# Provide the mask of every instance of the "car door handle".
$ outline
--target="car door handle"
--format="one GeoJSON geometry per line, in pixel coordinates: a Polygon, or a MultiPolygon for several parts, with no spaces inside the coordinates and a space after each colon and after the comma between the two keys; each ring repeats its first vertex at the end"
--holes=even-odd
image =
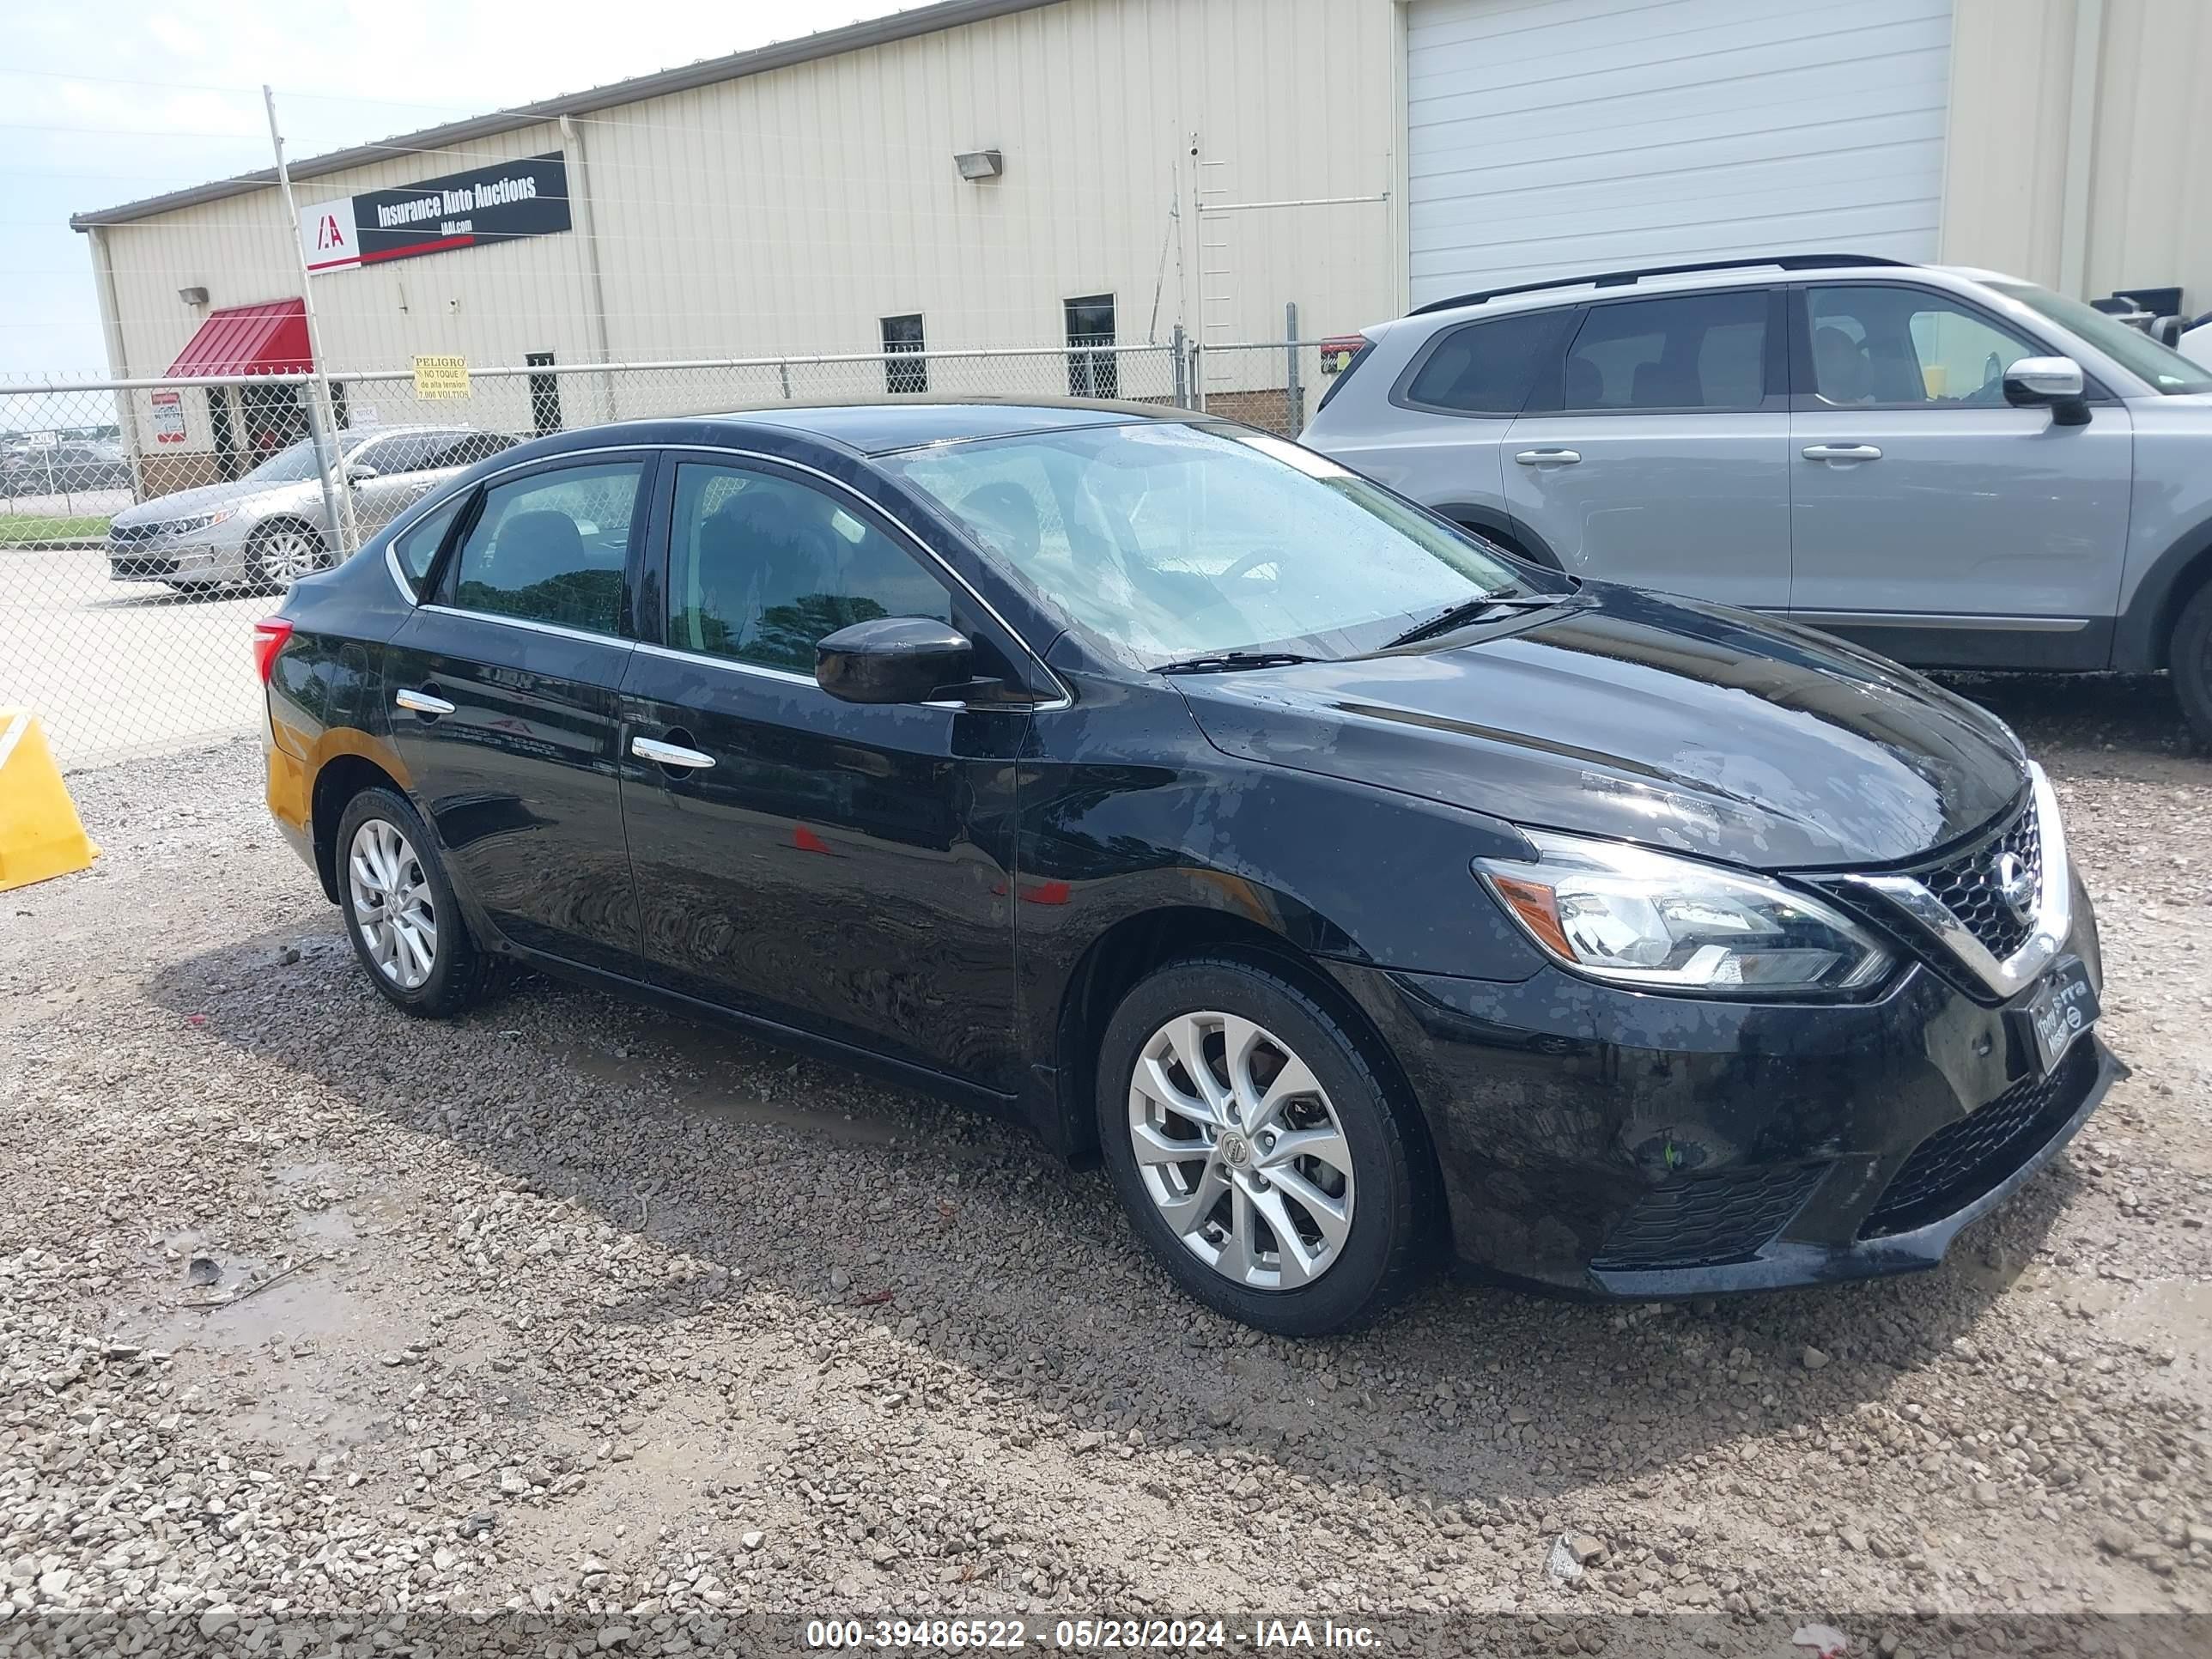
{"type": "Polygon", "coordinates": [[[1875,460],[1881,459],[1882,452],[1879,447],[1870,445],[1832,445],[1822,444],[1806,447],[1802,453],[1806,459],[1818,461],[1839,461],[1850,462],[1875,460]]]}
{"type": "Polygon", "coordinates": [[[715,763],[713,757],[696,749],[640,735],[632,737],[631,751],[635,756],[665,766],[694,770],[712,768],[715,763]]]}
{"type": "Polygon", "coordinates": [[[402,689],[395,693],[394,701],[398,707],[427,716],[434,717],[454,714],[456,706],[453,702],[428,693],[408,689],[402,689]]]}
{"type": "Polygon", "coordinates": [[[1571,448],[1540,448],[1519,452],[1514,458],[1517,464],[1532,467],[1577,465],[1582,459],[1579,452],[1571,448]]]}

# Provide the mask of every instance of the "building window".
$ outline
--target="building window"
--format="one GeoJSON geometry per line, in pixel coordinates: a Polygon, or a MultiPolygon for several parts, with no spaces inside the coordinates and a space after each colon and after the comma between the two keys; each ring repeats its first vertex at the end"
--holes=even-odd
{"type": "MultiPolygon", "coordinates": [[[[534,434],[540,437],[562,430],[562,423],[559,377],[550,374],[529,375],[529,392],[534,434]]],[[[552,367],[556,359],[551,352],[526,353],[526,366],[532,368],[552,367]]]]}
{"type": "Polygon", "coordinates": [[[884,364],[885,390],[890,393],[921,393],[928,392],[927,365],[924,356],[924,326],[921,313],[883,318],[880,321],[882,348],[887,360],[884,364]]]}
{"type": "Polygon", "coordinates": [[[1118,364],[1113,349],[1115,337],[1115,301],[1111,294],[1068,299],[1063,302],[1068,348],[1068,385],[1071,396],[1110,398],[1118,397],[1118,364]]]}

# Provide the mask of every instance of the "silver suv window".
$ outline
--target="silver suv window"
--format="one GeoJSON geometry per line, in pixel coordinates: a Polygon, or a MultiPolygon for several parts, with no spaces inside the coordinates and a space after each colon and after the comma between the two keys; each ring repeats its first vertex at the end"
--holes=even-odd
{"type": "Polygon", "coordinates": [[[2212,392],[2212,373],[2134,328],[2082,302],[2030,283],[1996,280],[1986,284],[1994,291],[2025,305],[2056,324],[2074,332],[2167,396],[2212,392]]]}
{"type": "Polygon", "coordinates": [[[1813,287],[1806,294],[1813,387],[1820,403],[1832,407],[1996,406],[2004,404],[2003,375],[2016,361],[2042,353],[2042,348],[1974,309],[1929,290],[1886,283],[1813,287]]]}
{"type": "Polygon", "coordinates": [[[1501,417],[1520,414],[1540,376],[1557,381],[1559,343],[1577,313],[1571,308],[1522,312],[1467,325],[1440,333],[1417,361],[1396,399],[1403,404],[1449,413],[1501,417]]]}
{"type": "Polygon", "coordinates": [[[1742,289],[1592,307],[1565,356],[1559,406],[1571,411],[1759,408],[1765,397],[1770,301],[1765,289],[1742,289]]]}

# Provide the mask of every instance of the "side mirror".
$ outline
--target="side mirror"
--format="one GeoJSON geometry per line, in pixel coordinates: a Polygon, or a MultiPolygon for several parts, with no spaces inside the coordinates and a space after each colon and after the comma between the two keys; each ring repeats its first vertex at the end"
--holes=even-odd
{"type": "Polygon", "coordinates": [[[822,689],[844,702],[872,704],[918,703],[931,701],[942,688],[961,686],[971,680],[974,648],[970,640],[943,622],[921,617],[885,617],[854,623],[831,633],[817,643],[815,677],[822,689]]]}
{"type": "Polygon", "coordinates": [[[2069,426],[2087,424],[2091,416],[2085,396],[2085,380],[2080,365],[2071,358],[2062,356],[2022,358],[2005,372],[2002,385],[2007,403],[2018,407],[2050,406],[2055,424],[2069,426]]]}
{"type": "Polygon", "coordinates": [[[380,470],[373,465],[363,463],[355,463],[348,466],[345,476],[349,483],[359,483],[372,481],[380,476],[380,470]]]}

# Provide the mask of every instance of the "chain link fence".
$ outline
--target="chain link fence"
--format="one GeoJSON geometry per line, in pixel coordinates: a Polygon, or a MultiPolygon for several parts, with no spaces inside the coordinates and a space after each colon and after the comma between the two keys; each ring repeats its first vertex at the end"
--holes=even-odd
{"type": "Polygon", "coordinates": [[[420,396],[413,368],[331,374],[325,406],[312,376],[230,376],[161,380],[0,382],[0,706],[24,706],[40,718],[63,765],[76,769],[258,729],[260,696],[250,667],[251,624],[297,575],[342,559],[441,480],[500,450],[537,435],[617,421],[911,394],[1107,398],[1201,409],[1294,437],[1326,385],[1320,351],[1310,341],[1225,346],[1096,346],[607,364],[474,366],[442,396],[420,396]]]}

